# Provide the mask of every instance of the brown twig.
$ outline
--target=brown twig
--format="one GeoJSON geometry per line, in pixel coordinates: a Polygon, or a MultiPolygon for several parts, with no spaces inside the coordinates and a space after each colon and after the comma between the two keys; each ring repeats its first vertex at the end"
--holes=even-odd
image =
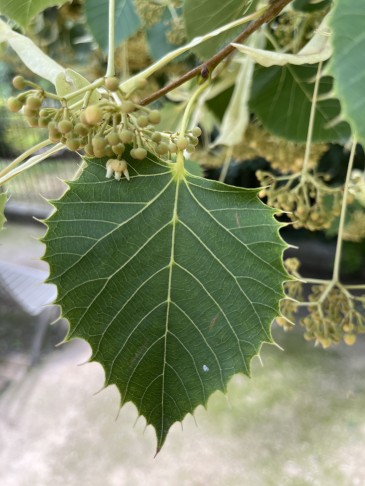
{"type": "Polygon", "coordinates": [[[275,18],[292,0],[275,0],[270,6],[258,19],[252,22],[236,37],[226,46],[219,51],[208,60],[189,71],[177,79],[143,99],[138,103],[141,105],[147,105],[196,76],[200,76],[204,79],[207,79],[217,65],[230,55],[236,49],[230,43],[240,43],[244,41],[249,37],[264,24],[269,22],[275,18]]]}

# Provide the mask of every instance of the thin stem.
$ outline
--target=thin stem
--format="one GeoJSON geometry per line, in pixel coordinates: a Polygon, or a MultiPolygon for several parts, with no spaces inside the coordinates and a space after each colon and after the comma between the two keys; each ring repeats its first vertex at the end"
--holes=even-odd
{"type": "Polygon", "coordinates": [[[302,175],[306,175],[307,171],[310,154],[312,142],[314,125],[315,118],[317,105],[317,101],[320,81],[321,77],[322,65],[321,61],[318,66],[313,95],[312,100],[310,115],[308,129],[306,144],[305,152],[302,170],[302,175]]]}
{"type": "Polygon", "coordinates": [[[43,141],[32,147],[23,153],[7,166],[1,171],[0,172],[0,177],[3,177],[16,167],[22,162],[37,151],[53,143],[48,139],[43,141]]]}
{"type": "Polygon", "coordinates": [[[233,43],[241,43],[247,39],[264,24],[269,22],[275,18],[292,0],[277,0],[272,3],[269,6],[259,18],[252,22],[235,38],[226,46],[208,60],[186,73],[182,76],[159,90],[140,101],[140,104],[146,105],[154,101],[189,80],[196,76],[201,76],[204,80],[209,76],[216,66],[236,50],[236,48],[230,44],[233,43]]]}
{"type": "MultiPolygon", "coordinates": [[[[209,85],[209,80],[199,86],[198,89],[194,92],[187,105],[185,109],[181,124],[179,133],[180,137],[184,137],[186,131],[188,126],[189,120],[190,115],[196,101],[200,95],[209,85]]],[[[184,173],[184,159],[183,150],[178,150],[176,158],[176,174],[180,175],[184,173]]]]}
{"type": "Polygon", "coordinates": [[[34,156],[30,158],[19,167],[14,169],[6,174],[0,178],[0,186],[26,170],[29,169],[40,162],[48,158],[49,156],[54,154],[61,150],[65,146],[61,143],[58,143],[45,152],[41,154],[34,156]]]}
{"type": "Polygon", "coordinates": [[[100,78],[78,90],[70,93],[62,97],[61,100],[63,100],[67,101],[81,94],[86,92],[91,91],[103,85],[104,81],[103,78],[100,78]]]}
{"type": "Polygon", "coordinates": [[[180,131],[180,136],[183,138],[187,129],[191,112],[197,99],[200,95],[209,85],[209,80],[199,86],[197,90],[194,92],[189,101],[185,109],[181,124],[180,131]]]}
{"type": "Polygon", "coordinates": [[[108,57],[107,66],[106,77],[111,77],[115,76],[115,66],[114,62],[115,56],[115,0],[109,0],[109,6],[108,29],[108,57]]]}
{"type": "Polygon", "coordinates": [[[332,281],[330,280],[324,279],[320,279],[310,278],[301,277],[301,280],[306,284],[328,284],[332,281]]]}
{"type": "Polygon", "coordinates": [[[347,171],[346,179],[344,189],[342,205],[340,218],[336,250],[334,266],[333,275],[333,282],[339,282],[340,265],[342,253],[343,235],[345,223],[346,215],[348,193],[349,189],[349,184],[354,161],[355,157],[357,141],[354,138],[353,140],[347,171]]]}
{"type": "Polygon", "coordinates": [[[219,182],[224,182],[226,178],[231,162],[233,151],[233,147],[231,146],[229,147],[228,147],[225,158],[222,168],[221,173],[219,178],[219,182]]]}
{"type": "Polygon", "coordinates": [[[345,285],[344,287],[349,290],[364,290],[365,288],[365,284],[358,284],[356,285],[345,285]]]}

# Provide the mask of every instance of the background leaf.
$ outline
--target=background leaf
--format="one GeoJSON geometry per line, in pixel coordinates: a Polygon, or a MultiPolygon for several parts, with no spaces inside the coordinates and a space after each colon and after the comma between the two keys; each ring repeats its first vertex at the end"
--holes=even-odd
{"type": "MultiPolygon", "coordinates": [[[[224,2],[220,0],[184,0],[183,14],[188,40],[192,40],[193,38],[207,33],[213,30],[254,11],[258,0],[228,0],[224,2]]],[[[231,40],[244,28],[242,26],[221,34],[210,40],[194,48],[194,52],[203,58],[207,58],[216,53],[218,49],[231,40]]]]}
{"type": "Polygon", "coordinates": [[[332,32],[331,40],[333,48],[333,54],[330,65],[330,69],[335,79],[335,91],[341,101],[343,117],[350,123],[354,134],[357,139],[365,144],[365,99],[364,95],[365,77],[365,59],[364,55],[365,49],[364,24],[365,14],[365,4],[363,0],[350,0],[352,2],[336,1],[330,19],[330,25],[332,32]]]}
{"type": "MultiPolygon", "coordinates": [[[[267,129],[274,134],[280,137],[299,142],[306,142],[315,78],[319,66],[294,66],[290,66],[265,68],[258,66],[255,71],[251,96],[250,105],[252,110],[267,129]]],[[[329,129],[328,124],[337,118],[340,112],[340,104],[337,98],[319,100],[317,105],[313,135],[313,141],[318,142],[333,141],[344,141],[350,136],[350,129],[347,123],[342,122],[329,129]]],[[[321,79],[319,90],[319,95],[331,92],[333,81],[331,77],[327,76],[321,79]]]]}
{"type": "Polygon", "coordinates": [[[0,231],[2,230],[4,225],[6,221],[6,219],[4,215],[5,205],[7,201],[7,197],[6,193],[0,193],[0,231]]]}
{"type": "Polygon", "coordinates": [[[257,197],[257,190],[242,189],[188,175],[178,178],[172,165],[150,156],[138,164],[127,156],[131,178],[130,182],[105,179],[105,159],[92,159],[76,182],[71,182],[69,191],[55,204],[56,210],[47,221],[48,231],[44,239],[47,249],[44,258],[50,265],[50,280],[58,286],[57,302],[70,323],[68,339],[79,337],[88,341],[92,349],[91,360],[101,362],[106,374],[105,385],[116,384],[122,396],[122,404],[131,400],[156,431],[159,451],[170,427],[201,404],[206,405],[209,396],[216,390],[224,391],[231,376],[239,372],[249,374],[251,358],[258,353],[263,342],[271,342],[270,324],[278,312],[278,301],[283,297],[282,283],[286,276],[282,263],[282,253],[286,246],[278,233],[279,224],[273,217],[275,210],[264,205],[257,197]]]}
{"type": "Polygon", "coordinates": [[[314,12],[328,7],[330,4],[332,0],[317,0],[313,2],[314,1],[308,0],[294,0],[293,5],[293,9],[301,11],[311,13],[309,12],[314,12]]]}
{"type": "Polygon", "coordinates": [[[4,15],[13,20],[22,27],[25,28],[28,26],[33,17],[45,9],[54,6],[61,6],[69,0],[0,0],[0,13],[4,15]]]}
{"type": "MultiPolygon", "coordinates": [[[[146,30],[146,36],[148,44],[149,51],[153,60],[157,60],[178,47],[177,45],[173,45],[168,41],[167,36],[168,33],[171,29],[171,22],[173,19],[170,9],[166,8],[162,17],[161,21],[153,25],[146,30]]],[[[179,14],[181,9],[177,9],[177,13],[179,14]]]]}
{"type": "MultiPolygon", "coordinates": [[[[108,0],[87,0],[85,4],[85,11],[88,25],[95,40],[105,52],[108,48],[108,0]]],[[[116,46],[137,32],[141,24],[140,19],[135,10],[133,0],[115,0],[115,44],[116,46]]]]}

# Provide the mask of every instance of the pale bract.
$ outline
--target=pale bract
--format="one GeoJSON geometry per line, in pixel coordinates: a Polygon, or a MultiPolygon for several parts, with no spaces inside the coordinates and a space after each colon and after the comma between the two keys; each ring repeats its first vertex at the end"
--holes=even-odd
{"type": "Polygon", "coordinates": [[[296,54],[265,50],[245,45],[233,43],[231,45],[235,47],[239,52],[250,58],[257,63],[265,67],[278,66],[283,66],[289,64],[297,65],[314,64],[328,60],[331,56],[332,52],[326,18],[325,18],[316,33],[308,43],[296,54]]]}
{"type": "Polygon", "coordinates": [[[65,68],[64,68],[44,53],[35,45],[31,39],[12,30],[5,22],[0,19],[0,42],[7,42],[10,46],[17,54],[24,64],[34,73],[42,78],[47,80],[54,84],[59,75],[65,74],[65,68]]]}

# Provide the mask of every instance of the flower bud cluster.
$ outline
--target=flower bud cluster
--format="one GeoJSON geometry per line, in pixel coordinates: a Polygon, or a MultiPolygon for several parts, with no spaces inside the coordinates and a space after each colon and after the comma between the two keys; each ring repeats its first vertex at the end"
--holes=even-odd
{"type": "Polygon", "coordinates": [[[256,174],[263,188],[260,192],[260,197],[267,197],[267,201],[268,205],[279,208],[288,213],[288,217],[293,221],[293,228],[301,228],[303,227],[312,231],[316,231],[330,228],[334,219],[339,216],[341,210],[342,194],[342,187],[333,187],[326,185],[320,175],[315,175],[307,174],[303,177],[299,174],[295,174],[291,176],[276,177],[273,173],[258,171],[256,174]]]}
{"type": "MultiPolygon", "coordinates": [[[[358,333],[365,333],[365,296],[356,296],[350,293],[343,284],[330,281],[312,285],[309,293],[308,300],[304,302],[303,279],[290,281],[285,284],[285,291],[287,298],[281,301],[281,317],[275,321],[286,330],[290,329],[296,318],[299,307],[304,311],[304,316],[298,320],[305,329],[304,338],[309,341],[314,340],[316,345],[320,344],[324,348],[343,342],[348,345],[353,345],[356,341],[358,333]]],[[[289,273],[295,277],[300,279],[299,268],[299,261],[293,258],[285,260],[285,265],[289,273]]]]}
{"type": "Polygon", "coordinates": [[[322,285],[317,285],[312,287],[312,291],[309,297],[309,302],[314,304],[307,307],[308,311],[308,315],[301,320],[301,324],[306,328],[304,335],[305,340],[315,340],[316,344],[320,344],[324,348],[343,341],[348,345],[352,345],[356,342],[357,334],[365,332],[365,317],[364,313],[365,305],[365,297],[355,297],[340,286],[333,286],[328,293],[328,286],[322,285]],[[321,298],[326,295],[324,299],[321,298]]]}
{"type": "MultiPolygon", "coordinates": [[[[279,171],[284,174],[289,173],[297,173],[302,169],[306,146],[306,143],[296,143],[276,137],[257,123],[251,123],[246,130],[243,142],[233,148],[233,155],[237,160],[250,159],[256,157],[263,157],[269,162],[272,168],[279,171]]],[[[310,156],[307,166],[309,169],[313,169],[317,166],[317,162],[328,149],[327,144],[312,144],[310,156]]]]}
{"type": "Polygon", "coordinates": [[[345,226],[343,235],[343,239],[347,241],[359,242],[365,239],[365,209],[356,209],[350,213],[349,219],[345,226]]]}
{"type": "MultiPolygon", "coordinates": [[[[171,133],[156,131],[156,127],[160,122],[161,116],[158,110],[139,105],[120,91],[118,78],[112,77],[106,78],[98,101],[90,100],[91,91],[86,93],[83,101],[70,105],[66,98],[59,97],[60,106],[56,108],[47,107],[45,103],[47,95],[57,99],[57,96],[48,94],[42,89],[27,81],[21,75],[13,79],[14,88],[23,89],[30,84],[33,88],[7,100],[10,111],[16,112],[22,110],[30,126],[47,128],[50,142],[61,143],[71,151],[81,151],[88,157],[108,158],[110,163],[107,167],[107,178],[113,174],[118,181],[123,173],[128,178],[126,163],[123,157],[127,147],[132,159],[141,160],[146,159],[148,151],[160,156],[169,158],[179,150],[186,150],[193,153],[201,135],[200,127],[196,127],[188,131],[182,136],[178,133],[171,133]]],[[[134,91],[145,88],[146,80],[138,79],[134,91]]]]}

